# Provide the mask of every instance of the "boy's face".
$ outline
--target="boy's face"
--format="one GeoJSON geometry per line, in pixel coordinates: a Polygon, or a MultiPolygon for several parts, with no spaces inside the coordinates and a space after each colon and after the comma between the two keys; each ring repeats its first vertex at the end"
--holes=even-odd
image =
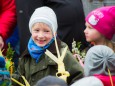
{"type": "Polygon", "coordinates": [[[86,37],[86,41],[89,42],[95,42],[101,40],[101,39],[103,36],[95,29],[89,24],[86,22],[86,29],[84,31],[86,37]]]}
{"type": "Polygon", "coordinates": [[[35,43],[39,46],[42,47],[49,43],[53,37],[52,31],[49,26],[43,23],[37,23],[33,25],[32,30],[32,38],[35,43]]]}

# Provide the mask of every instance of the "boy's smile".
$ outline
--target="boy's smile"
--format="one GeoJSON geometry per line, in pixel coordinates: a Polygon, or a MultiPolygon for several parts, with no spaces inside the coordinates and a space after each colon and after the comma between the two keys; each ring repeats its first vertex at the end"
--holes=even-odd
{"type": "Polygon", "coordinates": [[[33,41],[39,46],[42,47],[46,45],[50,42],[53,37],[53,35],[52,31],[49,26],[43,23],[37,23],[33,25],[32,30],[32,37],[33,41]]]}

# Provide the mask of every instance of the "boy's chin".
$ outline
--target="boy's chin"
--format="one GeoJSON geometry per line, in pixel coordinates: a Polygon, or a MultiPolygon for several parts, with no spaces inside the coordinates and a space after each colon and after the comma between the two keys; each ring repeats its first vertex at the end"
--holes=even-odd
{"type": "Polygon", "coordinates": [[[36,44],[40,47],[43,47],[47,44],[36,44]]]}

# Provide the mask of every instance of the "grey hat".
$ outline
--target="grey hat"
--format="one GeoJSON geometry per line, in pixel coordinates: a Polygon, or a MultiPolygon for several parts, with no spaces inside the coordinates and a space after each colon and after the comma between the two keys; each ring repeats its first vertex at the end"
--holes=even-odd
{"type": "Polygon", "coordinates": [[[68,86],[66,82],[63,80],[55,76],[54,76],[48,75],[50,76],[47,76],[41,79],[37,82],[35,86],[68,86]]]}
{"type": "Polygon", "coordinates": [[[111,74],[111,75],[115,75],[115,55],[114,51],[110,48],[106,46],[102,45],[98,45],[94,46],[88,50],[88,51],[85,58],[84,72],[85,76],[90,76],[96,74],[100,74],[109,75],[108,72],[108,68],[110,70],[111,74]]]}
{"type": "Polygon", "coordinates": [[[32,15],[29,22],[29,29],[31,33],[32,26],[36,23],[41,22],[47,24],[52,30],[54,34],[56,32],[58,27],[57,23],[57,19],[56,15],[52,9],[48,7],[44,6],[42,7],[40,7],[35,10],[32,15]]]}

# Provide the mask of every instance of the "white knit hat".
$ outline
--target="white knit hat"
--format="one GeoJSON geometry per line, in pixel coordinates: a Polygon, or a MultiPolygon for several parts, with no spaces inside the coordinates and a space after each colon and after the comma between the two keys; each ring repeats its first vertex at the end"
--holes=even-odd
{"type": "Polygon", "coordinates": [[[85,77],[77,81],[70,86],[104,86],[101,80],[94,76],[88,76],[90,77],[85,77]]]}
{"type": "Polygon", "coordinates": [[[52,30],[54,34],[56,32],[58,27],[57,23],[57,19],[56,15],[52,9],[48,7],[44,6],[42,7],[40,7],[35,10],[32,15],[29,22],[29,29],[31,33],[32,26],[36,23],[41,22],[47,24],[52,30]]]}

